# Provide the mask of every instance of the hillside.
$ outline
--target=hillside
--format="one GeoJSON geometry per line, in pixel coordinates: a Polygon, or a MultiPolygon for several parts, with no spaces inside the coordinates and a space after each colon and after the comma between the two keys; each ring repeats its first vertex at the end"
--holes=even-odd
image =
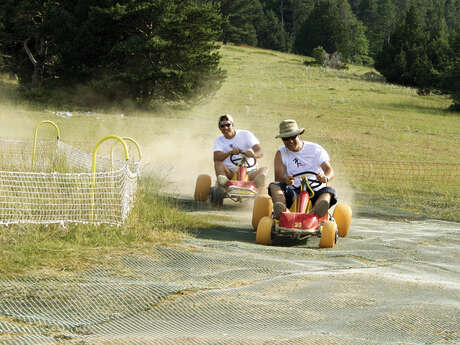
{"type": "MultiPolygon", "coordinates": [[[[174,110],[170,108],[154,113],[112,110],[110,114],[99,112],[82,113],[74,112],[72,118],[64,118],[54,115],[51,110],[44,111],[45,106],[26,106],[11,94],[11,83],[2,82],[2,92],[9,97],[0,105],[1,119],[9,123],[0,130],[1,136],[30,137],[33,126],[41,119],[53,119],[62,128],[63,138],[69,141],[86,142],[90,148],[102,136],[114,133],[132,136],[140,142],[152,169],[168,178],[170,191],[191,196],[196,175],[203,172],[212,173],[211,147],[213,141],[219,134],[216,124],[218,113],[233,113],[237,127],[252,130],[261,141],[265,156],[261,163],[272,168],[274,154],[282,142],[275,138],[280,120],[293,117],[306,131],[302,138],[322,144],[329,152],[338,177],[334,182],[342,198],[362,208],[363,213],[392,215],[398,209],[409,211],[408,217],[420,214],[430,217],[454,220],[460,220],[455,208],[459,201],[460,117],[458,113],[446,112],[451,100],[442,95],[418,96],[415,89],[386,84],[368,67],[352,66],[347,70],[339,71],[304,65],[305,57],[255,48],[227,45],[222,47],[222,68],[228,72],[227,80],[214,96],[192,109],[174,110]]],[[[69,109],[51,109],[55,111],[69,109]]]]}

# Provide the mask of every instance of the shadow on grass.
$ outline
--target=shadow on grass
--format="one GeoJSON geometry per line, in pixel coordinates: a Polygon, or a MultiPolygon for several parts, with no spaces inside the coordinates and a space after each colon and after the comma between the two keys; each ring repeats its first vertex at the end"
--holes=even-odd
{"type": "MultiPolygon", "coordinates": [[[[223,207],[219,208],[213,207],[209,202],[203,203],[198,203],[192,199],[182,198],[175,198],[175,201],[181,210],[187,212],[202,212],[211,219],[213,226],[209,227],[199,228],[194,234],[195,238],[218,241],[250,243],[256,245],[256,231],[252,229],[251,220],[251,212],[239,203],[225,202],[223,207]],[[245,220],[241,219],[242,212],[248,213],[244,215],[245,220]]],[[[273,239],[272,247],[295,247],[318,248],[318,240],[310,238],[300,241],[295,241],[284,238],[273,239]]]]}
{"type": "Polygon", "coordinates": [[[194,235],[196,238],[209,240],[230,242],[234,242],[251,243],[255,244],[255,232],[250,229],[246,227],[231,226],[219,225],[214,226],[216,227],[199,229],[194,235]]]}
{"type": "Polygon", "coordinates": [[[249,223],[251,215],[249,211],[247,212],[247,222],[241,219],[242,212],[246,213],[246,209],[239,204],[225,201],[223,207],[215,207],[209,202],[196,202],[195,200],[184,197],[174,197],[174,202],[181,211],[195,213],[198,215],[209,218],[209,221],[212,225],[208,227],[198,228],[194,234],[195,238],[223,241],[229,242],[233,241],[249,243],[255,243],[255,233],[249,223]]]}
{"type": "MultiPolygon", "coordinates": [[[[431,115],[440,116],[438,115],[447,116],[460,116],[460,112],[456,112],[448,110],[448,108],[444,108],[425,106],[408,102],[405,103],[401,102],[402,103],[383,104],[379,104],[379,108],[394,111],[405,111],[414,112],[414,109],[418,113],[425,115],[431,115]]],[[[423,97],[422,95],[417,97],[423,97]]]]}

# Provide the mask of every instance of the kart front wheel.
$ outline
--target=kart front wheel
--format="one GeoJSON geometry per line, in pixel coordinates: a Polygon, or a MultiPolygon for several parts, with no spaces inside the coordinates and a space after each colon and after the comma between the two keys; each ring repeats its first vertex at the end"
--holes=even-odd
{"type": "Polygon", "coordinates": [[[320,247],[321,248],[333,248],[336,242],[337,236],[336,237],[337,231],[337,227],[336,223],[329,221],[328,221],[323,224],[321,232],[320,247]]]}
{"type": "Polygon", "coordinates": [[[348,233],[351,221],[352,215],[352,211],[350,207],[348,205],[344,204],[338,204],[335,208],[333,215],[333,217],[335,220],[337,225],[339,237],[346,237],[348,233]]]}
{"type": "Polygon", "coordinates": [[[203,174],[198,176],[196,183],[195,191],[194,196],[195,201],[203,201],[203,202],[208,200],[210,191],[211,183],[211,178],[208,174],[203,174]]]}
{"type": "Polygon", "coordinates": [[[262,218],[266,216],[271,216],[273,208],[272,198],[268,195],[260,195],[255,198],[255,199],[253,207],[252,220],[252,225],[254,230],[257,230],[258,226],[259,223],[262,218]]]}
{"type": "Polygon", "coordinates": [[[269,216],[264,216],[259,222],[257,227],[256,238],[256,242],[257,244],[270,245],[272,244],[271,234],[273,225],[273,219],[269,216]]]}

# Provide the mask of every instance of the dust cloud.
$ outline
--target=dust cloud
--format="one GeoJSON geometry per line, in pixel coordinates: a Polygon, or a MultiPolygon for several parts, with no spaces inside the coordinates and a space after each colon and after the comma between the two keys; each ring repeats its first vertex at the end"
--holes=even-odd
{"type": "MultiPolygon", "coordinates": [[[[192,115],[188,118],[157,119],[155,124],[157,128],[154,132],[161,133],[151,137],[143,146],[144,173],[155,175],[163,181],[164,191],[188,198],[193,197],[197,177],[201,174],[208,174],[215,184],[215,176],[213,162],[213,142],[221,133],[217,126],[217,118],[222,112],[207,112],[196,115],[192,115]]],[[[259,167],[269,167],[267,182],[274,181],[273,166],[274,155],[282,143],[274,138],[278,129],[276,124],[271,127],[262,128],[255,122],[251,121],[250,117],[245,117],[232,114],[235,120],[235,128],[240,129],[246,129],[252,131],[260,141],[265,156],[258,163],[259,167]]],[[[353,206],[353,191],[345,176],[333,165],[335,157],[331,157],[331,163],[335,170],[335,177],[330,184],[337,190],[339,202],[353,206]]]]}
{"type": "MultiPolygon", "coordinates": [[[[92,150],[97,141],[107,135],[113,134],[132,137],[140,144],[143,160],[143,173],[155,176],[163,187],[162,191],[186,198],[192,198],[197,177],[201,174],[209,174],[215,184],[215,177],[213,163],[213,142],[221,133],[217,126],[217,120],[220,115],[226,112],[218,107],[199,107],[189,113],[139,114],[120,116],[121,111],[116,115],[102,114],[76,115],[69,119],[50,118],[59,123],[64,141],[70,142],[82,140],[88,141],[88,147],[80,147],[86,150],[92,150]]],[[[252,131],[260,141],[265,156],[258,162],[259,167],[269,167],[267,182],[274,180],[273,169],[273,159],[282,142],[274,138],[278,130],[278,120],[267,121],[259,114],[231,112],[235,120],[235,127],[252,131]]],[[[33,129],[41,118],[49,118],[48,114],[37,112],[37,116],[11,106],[1,105],[0,110],[0,118],[5,125],[0,127],[0,138],[33,139],[33,129]]],[[[331,163],[335,170],[335,177],[330,184],[338,190],[339,201],[352,205],[353,201],[353,192],[345,176],[335,167],[334,162],[340,158],[331,156],[331,163]]],[[[54,136],[53,128],[44,127],[40,133],[49,138],[54,136]]],[[[112,145],[104,144],[101,148],[101,153],[112,145]]],[[[123,157],[118,147],[114,153],[119,157],[123,157]]],[[[310,140],[304,134],[303,140],[310,140]]]]}
{"type": "MultiPolygon", "coordinates": [[[[160,134],[150,138],[143,148],[144,164],[146,173],[151,173],[165,181],[165,191],[189,197],[193,196],[197,177],[201,174],[207,174],[211,176],[213,183],[215,183],[215,178],[213,158],[213,144],[216,138],[222,134],[217,125],[218,118],[223,112],[214,112],[185,119],[158,119],[156,125],[160,134]]],[[[264,141],[249,124],[238,121],[237,116],[234,116],[236,129],[250,129],[260,140],[266,156],[258,163],[259,167],[263,166],[269,166],[271,171],[271,164],[267,165],[267,160],[272,161],[275,151],[269,153],[264,147],[264,141]]]]}

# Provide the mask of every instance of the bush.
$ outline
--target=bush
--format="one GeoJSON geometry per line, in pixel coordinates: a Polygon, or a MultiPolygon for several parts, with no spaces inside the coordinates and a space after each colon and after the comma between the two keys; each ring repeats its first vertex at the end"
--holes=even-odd
{"type": "Polygon", "coordinates": [[[366,66],[370,66],[370,67],[374,65],[374,60],[372,57],[365,55],[361,55],[353,58],[353,63],[366,66]]]}
{"type": "Polygon", "coordinates": [[[317,46],[319,47],[314,48],[312,52],[312,56],[317,64],[324,65],[327,57],[327,53],[326,52],[322,46],[317,46]]]}

